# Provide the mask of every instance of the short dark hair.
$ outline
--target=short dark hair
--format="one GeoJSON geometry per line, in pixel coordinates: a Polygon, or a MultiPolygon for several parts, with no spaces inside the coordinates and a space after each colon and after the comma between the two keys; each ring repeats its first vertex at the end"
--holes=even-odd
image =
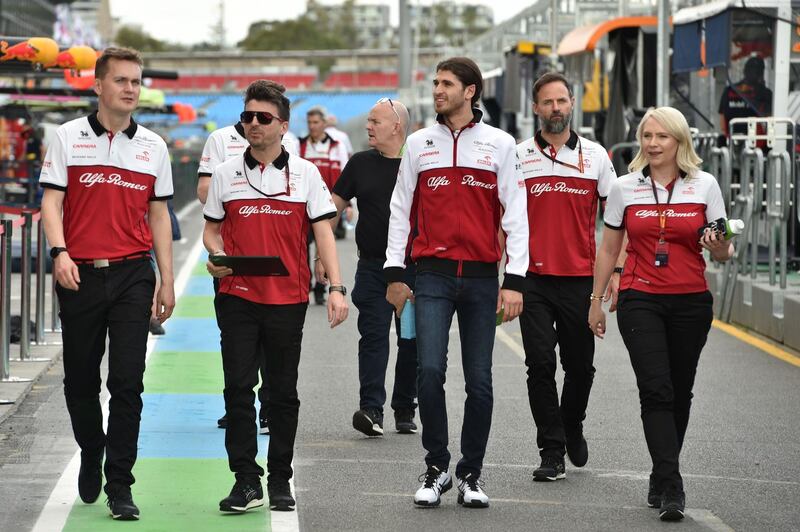
{"type": "Polygon", "coordinates": [[[102,79],[107,73],[109,69],[109,61],[113,60],[130,61],[138,64],[140,68],[144,65],[140,53],[136,50],[131,48],[117,47],[110,47],[105,49],[101,55],[97,60],[95,66],[95,79],[102,79]]]}
{"type": "Polygon", "coordinates": [[[547,72],[539,77],[535,82],[533,86],[533,102],[538,104],[538,91],[545,85],[555,82],[560,82],[564,84],[568,91],[570,97],[573,97],[573,92],[571,84],[563,74],[556,72],[547,72]]]}
{"type": "Polygon", "coordinates": [[[283,121],[289,121],[290,117],[290,100],[283,94],[286,90],[284,86],[271,80],[260,79],[252,82],[246,90],[244,100],[245,104],[252,100],[262,101],[274,104],[277,107],[279,116],[283,121]]]}
{"type": "Polygon", "coordinates": [[[465,57],[452,57],[438,63],[436,67],[437,72],[444,70],[453,73],[465,87],[471,85],[475,85],[475,93],[472,98],[471,102],[473,107],[477,107],[477,103],[480,99],[482,92],[482,74],[478,66],[472,59],[465,57]]]}
{"type": "Polygon", "coordinates": [[[321,120],[325,121],[327,117],[323,109],[319,107],[313,107],[307,111],[306,116],[309,117],[315,115],[319,116],[321,120]]]}

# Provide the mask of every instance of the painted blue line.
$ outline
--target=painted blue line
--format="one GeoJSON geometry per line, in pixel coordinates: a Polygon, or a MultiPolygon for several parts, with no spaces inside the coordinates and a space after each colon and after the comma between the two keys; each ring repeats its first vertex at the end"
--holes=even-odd
{"type": "Polygon", "coordinates": [[[214,296],[213,285],[213,281],[211,277],[206,275],[196,275],[189,278],[189,280],[183,292],[183,295],[194,296],[214,296]]]}
{"type": "Polygon", "coordinates": [[[165,327],[167,331],[166,335],[159,337],[154,348],[154,352],[165,351],[196,352],[220,351],[220,333],[215,318],[173,318],[166,322],[165,327]]]}

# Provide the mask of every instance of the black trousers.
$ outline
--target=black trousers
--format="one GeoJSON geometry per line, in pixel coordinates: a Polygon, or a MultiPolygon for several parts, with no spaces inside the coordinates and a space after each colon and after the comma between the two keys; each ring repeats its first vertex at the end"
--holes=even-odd
{"type": "Polygon", "coordinates": [[[592,288],[592,278],[539,275],[529,273],[526,278],[523,312],[519,319],[526,357],[528,394],[530,406],[537,429],[537,444],[541,456],[564,457],[566,436],[581,433],[595,370],[593,366],[594,344],[593,335],[586,322],[590,302],[589,298],[592,288]],[[565,374],[560,404],[555,380],[556,364],[555,346],[558,345],[561,365],[565,374]]]}
{"type": "Polygon", "coordinates": [[[253,390],[258,380],[258,370],[262,359],[266,359],[266,375],[271,397],[267,405],[267,415],[270,421],[270,434],[267,464],[270,478],[290,479],[293,473],[291,466],[300,404],[297,392],[298,367],[300,357],[303,327],[308,303],[289,305],[264,305],[226,294],[218,294],[214,300],[220,327],[225,388],[224,395],[228,424],[225,436],[225,444],[229,460],[229,466],[238,480],[256,482],[265,472],[257,463],[257,437],[253,390]]]}
{"type": "MultiPolygon", "coordinates": [[[[266,355],[261,358],[260,372],[261,380],[261,384],[258,390],[258,397],[260,406],[259,411],[259,419],[263,419],[267,418],[267,404],[269,400],[269,389],[266,374],[266,355]]],[[[218,278],[213,278],[214,295],[217,295],[219,291],[220,281],[218,278]]],[[[219,318],[217,315],[217,320],[219,323],[219,318]]]]}
{"type": "Polygon", "coordinates": [[[152,301],[155,288],[155,273],[149,258],[113,264],[108,268],[96,269],[90,265],[79,265],[80,289],[73,291],[57,286],[62,328],[65,397],[75,438],[82,451],[82,457],[93,457],[105,452],[105,492],[111,494],[134,483],[132,469],[137,457],[137,447],[142,407],[143,377],[152,301]],[[101,383],[100,366],[109,337],[109,357],[107,386],[110,396],[107,433],[103,433],[103,417],[99,398],[101,383]]]}
{"type": "Polygon", "coordinates": [[[684,489],[679,469],[679,456],[688,424],[693,388],[699,356],[705,344],[713,317],[711,292],[687,294],[650,294],[633,290],[620,291],[618,306],[618,322],[620,331],[628,351],[638,385],[644,434],[653,463],[653,473],[660,492],[669,488],[684,489]]]}

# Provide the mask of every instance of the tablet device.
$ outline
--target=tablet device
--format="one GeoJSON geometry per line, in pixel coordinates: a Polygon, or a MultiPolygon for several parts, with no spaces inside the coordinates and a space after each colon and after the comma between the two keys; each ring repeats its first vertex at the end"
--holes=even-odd
{"type": "Polygon", "coordinates": [[[210,262],[216,266],[226,266],[232,269],[234,275],[241,276],[287,276],[290,274],[279,256],[239,256],[211,255],[209,258],[210,262]]]}

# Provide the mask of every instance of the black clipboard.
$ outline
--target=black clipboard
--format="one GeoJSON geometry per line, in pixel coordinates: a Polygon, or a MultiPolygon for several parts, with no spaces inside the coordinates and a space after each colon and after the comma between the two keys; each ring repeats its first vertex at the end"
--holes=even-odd
{"type": "Polygon", "coordinates": [[[227,266],[233,270],[233,275],[242,276],[288,276],[289,272],[279,256],[241,256],[209,255],[210,262],[216,266],[227,266]]]}

